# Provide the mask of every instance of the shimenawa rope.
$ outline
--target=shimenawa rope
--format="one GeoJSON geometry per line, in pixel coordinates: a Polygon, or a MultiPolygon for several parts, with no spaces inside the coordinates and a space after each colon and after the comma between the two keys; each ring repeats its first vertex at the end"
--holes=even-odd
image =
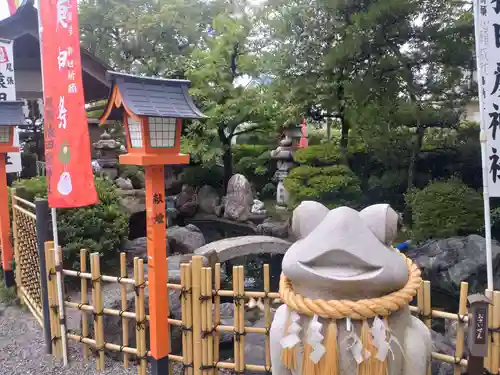
{"type": "MultiPolygon", "coordinates": [[[[304,297],[294,291],[292,283],[285,275],[281,275],[279,292],[282,300],[292,311],[311,317],[315,315],[329,320],[325,336],[326,352],[318,363],[312,363],[309,357],[311,350],[309,343],[305,342],[301,370],[302,375],[338,375],[337,338],[332,336],[337,334],[336,320],[348,318],[361,321],[360,340],[364,351],[370,352],[370,356],[358,364],[357,375],[385,375],[387,368],[387,358],[383,361],[378,360],[375,355],[377,349],[373,344],[367,319],[378,317],[383,317],[387,328],[387,318],[390,314],[408,306],[417,293],[422,281],[420,269],[408,258],[401,254],[405,258],[408,269],[408,280],[405,286],[399,290],[378,298],[366,299],[356,301],[346,300],[323,300],[304,297]]],[[[283,349],[281,360],[287,369],[294,370],[298,369],[297,358],[297,345],[290,348],[283,349]]],[[[290,325],[290,316],[285,327],[285,333],[290,325]]]]}

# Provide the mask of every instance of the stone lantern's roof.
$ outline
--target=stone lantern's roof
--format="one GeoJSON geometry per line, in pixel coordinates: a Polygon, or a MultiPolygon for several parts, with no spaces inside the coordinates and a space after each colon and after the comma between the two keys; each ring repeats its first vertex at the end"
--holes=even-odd
{"type": "Polygon", "coordinates": [[[121,144],[115,140],[111,138],[111,137],[105,130],[102,135],[100,137],[99,141],[95,142],[93,145],[94,148],[100,150],[104,149],[109,150],[116,150],[120,148],[121,144]]]}
{"type": "Polygon", "coordinates": [[[188,92],[190,80],[164,79],[138,76],[108,71],[107,75],[112,84],[111,91],[106,108],[100,120],[122,120],[123,105],[117,108],[114,98],[117,90],[125,107],[137,116],[144,116],[176,118],[185,119],[199,119],[205,117],[198,108],[197,108],[188,92]]]}

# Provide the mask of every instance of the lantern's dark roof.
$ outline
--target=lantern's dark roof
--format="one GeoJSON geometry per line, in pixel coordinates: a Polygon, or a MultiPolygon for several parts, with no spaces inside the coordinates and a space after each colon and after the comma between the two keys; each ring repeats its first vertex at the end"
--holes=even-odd
{"type": "MultiPolygon", "coordinates": [[[[112,83],[111,92],[112,93],[116,85],[124,103],[134,114],[141,116],[168,117],[172,118],[199,119],[205,117],[194,103],[188,91],[189,87],[190,81],[186,80],[156,78],[136,76],[127,74],[108,71],[107,76],[112,83]]],[[[113,120],[122,120],[121,114],[122,110],[114,108],[106,119],[113,120]]],[[[108,101],[108,106],[113,104],[108,101]]]]}
{"type": "Polygon", "coordinates": [[[23,111],[24,101],[0,101],[0,126],[26,126],[26,120],[23,111]]]}

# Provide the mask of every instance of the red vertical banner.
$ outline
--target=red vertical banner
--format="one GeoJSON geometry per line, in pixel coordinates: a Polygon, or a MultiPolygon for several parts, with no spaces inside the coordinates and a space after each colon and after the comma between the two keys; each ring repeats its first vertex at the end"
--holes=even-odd
{"type": "Polygon", "coordinates": [[[98,202],[91,163],[90,140],[84,102],[77,7],[77,0],[43,0],[39,2],[40,44],[42,60],[42,69],[44,100],[44,125],[46,168],[49,206],[53,208],[67,208],[87,206],[98,202]]]}

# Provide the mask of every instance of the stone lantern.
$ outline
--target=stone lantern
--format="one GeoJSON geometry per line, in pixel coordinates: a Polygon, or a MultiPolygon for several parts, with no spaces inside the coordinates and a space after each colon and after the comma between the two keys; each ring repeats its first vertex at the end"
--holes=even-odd
{"type": "Polygon", "coordinates": [[[275,150],[271,151],[271,158],[277,161],[277,171],[275,172],[274,179],[278,180],[276,198],[278,207],[283,207],[287,205],[288,195],[284,186],[284,179],[288,176],[289,172],[296,164],[293,160],[293,151],[294,151],[292,138],[285,136],[280,142],[279,146],[275,150]]]}
{"type": "Polygon", "coordinates": [[[113,180],[118,176],[117,167],[119,154],[121,153],[121,144],[117,141],[111,138],[111,136],[107,132],[106,129],[100,137],[99,141],[93,143],[93,147],[96,151],[97,157],[97,162],[100,168],[102,173],[110,179],[113,180]]]}
{"type": "Polygon", "coordinates": [[[294,125],[289,127],[288,127],[283,130],[283,135],[284,139],[289,139],[291,142],[291,146],[294,150],[298,148],[299,147],[300,139],[302,136],[302,130],[301,125],[294,125]]]}

